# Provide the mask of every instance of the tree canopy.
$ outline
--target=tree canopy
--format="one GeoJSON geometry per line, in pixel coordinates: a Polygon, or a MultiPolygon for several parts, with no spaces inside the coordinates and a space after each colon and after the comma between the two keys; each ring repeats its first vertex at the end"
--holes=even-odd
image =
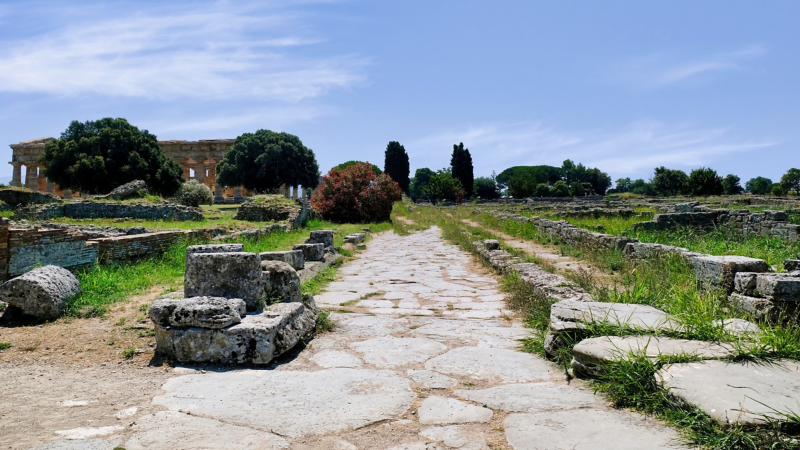
{"type": "Polygon", "coordinates": [[[735,195],[740,194],[744,191],[740,184],[740,177],[732,174],[728,174],[722,181],[723,187],[723,195],[735,195]]]}
{"type": "Polygon", "coordinates": [[[531,195],[535,192],[538,184],[554,185],[557,181],[563,181],[569,186],[576,182],[581,183],[589,183],[591,187],[590,191],[603,195],[612,184],[610,176],[606,173],[597,168],[589,168],[580,163],[576,164],[570,160],[565,160],[561,167],[543,165],[533,166],[516,166],[506,169],[497,176],[497,182],[508,187],[510,196],[523,197],[531,195]]]}
{"type": "Polygon", "coordinates": [[[386,148],[385,155],[384,172],[397,182],[403,192],[409,195],[409,186],[410,182],[409,177],[410,173],[409,158],[407,153],[403,145],[396,141],[390,141],[386,148]]]}
{"type": "Polygon", "coordinates": [[[680,170],[667,169],[666,167],[662,166],[654,169],[654,176],[651,181],[653,187],[657,193],[667,196],[674,196],[680,194],[686,193],[688,189],[689,178],[686,173],[680,170]]]}
{"type": "Polygon", "coordinates": [[[332,168],[331,170],[336,169],[343,169],[354,166],[358,164],[365,164],[369,165],[370,170],[372,170],[376,176],[381,175],[383,172],[377,165],[371,164],[368,162],[353,160],[351,160],[340,164],[332,168]]]}
{"type": "Polygon", "coordinates": [[[138,179],[144,181],[151,192],[166,196],[172,196],[181,187],[183,174],[180,166],[165,155],[159,145],[156,136],[145,130],[140,130],[122,118],[104,118],[99,120],[83,122],[72,121],[60,138],[46,143],[41,161],[44,166],[46,176],[52,181],[64,188],[91,194],[105,194],[119,186],[138,179]]]}
{"type": "Polygon", "coordinates": [[[490,177],[479,177],[474,180],[474,194],[482,199],[495,199],[500,197],[500,188],[496,181],[496,177],[494,171],[490,177]]]}
{"type": "Polygon", "coordinates": [[[514,166],[504,170],[496,178],[497,183],[501,185],[507,185],[513,176],[520,173],[525,177],[535,179],[534,184],[543,183],[550,185],[561,179],[561,168],[552,166],[542,165],[536,166],[514,166]]]}
{"type": "Polygon", "coordinates": [[[420,168],[415,171],[415,176],[411,179],[410,188],[410,196],[415,199],[421,197],[425,195],[422,190],[429,182],[431,177],[435,175],[435,172],[428,168],[420,168]]]}
{"type": "Polygon", "coordinates": [[[427,184],[421,190],[434,204],[437,199],[456,200],[459,196],[463,196],[465,192],[460,181],[452,175],[450,167],[436,172],[435,174],[431,176],[427,184]]]}
{"type": "Polygon", "coordinates": [[[241,186],[259,192],[272,192],[282,185],[315,188],[319,181],[319,168],[313,151],[304,146],[298,137],[291,134],[261,129],[253,133],[245,133],[236,138],[233,145],[229,147],[223,158],[216,166],[217,178],[216,182],[224,186],[241,186]]]}
{"type": "Polygon", "coordinates": [[[472,195],[474,184],[474,169],[472,159],[469,150],[464,148],[463,142],[453,146],[453,152],[451,158],[451,169],[452,177],[460,181],[463,189],[467,196],[472,195]]]}
{"type": "Polygon", "coordinates": [[[710,168],[701,167],[697,169],[692,170],[689,176],[687,188],[694,195],[704,196],[713,195],[721,195],[724,190],[723,181],[722,177],[718,175],[716,171],[710,168]]]}
{"type": "Polygon", "coordinates": [[[759,176],[759,177],[752,178],[746,182],[745,187],[745,192],[760,195],[768,194],[772,187],[773,183],[771,179],[764,177],[759,176]]]}
{"type": "Polygon", "coordinates": [[[794,190],[796,194],[800,195],[800,169],[795,168],[791,168],[782,176],[781,181],[781,186],[785,191],[789,191],[794,190]]]}

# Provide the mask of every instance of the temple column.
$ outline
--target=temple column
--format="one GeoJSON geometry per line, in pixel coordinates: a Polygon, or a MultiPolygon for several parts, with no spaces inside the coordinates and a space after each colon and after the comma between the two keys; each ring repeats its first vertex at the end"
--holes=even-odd
{"type": "Polygon", "coordinates": [[[195,180],[199,183],[204,184],[205,178],[205,168],[204,163],[202,160],[198,160],[195,166],[195,180]]]}
{"type": "Polygon", "coordinates": [[[47,180],[45,174],[45,172],[42,167],[40,167],[37,182],[37,189],[35,190],[45,192],[47,188],[47,180]]]}
{"type": "Polygon", "coordinates": [[[212,191],[216,191],[215,187],[216,183],[215,162],[211,160],[209,162],[211,163],[207,170],[208,170],[208,176],[206,180],[206,184],[212,191]]]}
{"type": "Polygon", "coordinates": [[[34,165],[26,165],[25,187],[32,190],[36,190],[36,184],[38,176],[38,167],[34,165]]]}
{"type": "Polygon", "coordinates": [[[12,162],[13,169],[13,173],[12,177],[11,186],[15,186],[19,187],[22,186],[21,179],[21,170],[22,164],[20,163],[12,162]]]}
{"type": "Polygon", "coordinates": [[[185,163],[182,163],[183,173],[183,177],[185,182],[190,180],[191,176],[190,172],[190,168],[188,164],[188,163],[183,162],[185,163]]]}
{"type": "Polygon", "coordinates": [[[293,189],[293,194],[292,198],[296,200],[297,199],[298,199],[299,188],[298,186],[294,186],[293,189]]]}

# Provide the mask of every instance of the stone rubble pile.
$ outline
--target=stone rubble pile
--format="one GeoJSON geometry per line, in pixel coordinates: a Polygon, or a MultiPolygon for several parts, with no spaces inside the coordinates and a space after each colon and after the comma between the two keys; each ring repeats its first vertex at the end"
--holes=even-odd
{"type": "MultiPolygon", "coordinates": [[[[267,252],[260,254],[244,252],[242,244],[217,244],[187,247],[184,298],[162,298],[153,303],[148,312],[156,330],[157,353],[184,363],[250,364],[264,365],[292,348],[305,336],[314,331],[318,313],[314,297],[301,294],[301,279],[296,270],[303,272],[313,268],[312,276],[323,266],[333,261],[336,256],[332,251],[329,258],[324,254],[315,261],[306,263],[304,251],[267,252]]],[[[324,241],[314,245],[315,250],[329,242],[333,251],[333,231],[312,232],[312,238],[324,241]]]]}

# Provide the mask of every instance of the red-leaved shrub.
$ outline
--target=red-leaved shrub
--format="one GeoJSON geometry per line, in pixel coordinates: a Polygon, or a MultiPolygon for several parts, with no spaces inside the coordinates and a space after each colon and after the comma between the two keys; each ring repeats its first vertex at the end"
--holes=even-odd
{"type": "Polygon", "coordinates": [[[336,222],[364,223],[385,221],[389,219],[393,203],[401,199],[402,192],[397,182],[384,173],[377,177],[366,162],[341,169],[333,168],[323,179],[322,185],[311,199],[312,208],[328,220],[336,222]]]}

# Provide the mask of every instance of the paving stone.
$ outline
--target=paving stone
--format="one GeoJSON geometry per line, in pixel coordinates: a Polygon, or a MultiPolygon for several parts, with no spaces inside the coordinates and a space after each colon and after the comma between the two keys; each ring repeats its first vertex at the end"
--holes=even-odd
{"type": "Polygon", "coordinates": [[[677,321],[668,314],[649,305],[576,301],[572,300],[565,300],[553,304],[551,308],[551,324],[560,322],[583,323],[591,323],[600,322],[640,329],[655,330],[674,330],[680,327],[677,321]]]}
{"type": "Polygon", "coordinates": [[[432,425],[454,424],[478,422],[488,422],[493,415],[492,410],[462,402],[458,400],[436,396],[432,396],[423,400],[422,404],[418,410],[418,416],[421,424],[432,425]]]}
{"type": "Polygon", "coordinates": [[[531,330],[519,326],[503,327],[500,321],[488,320],[436,320],[414,330],[416,335],[447,341],[469,342],[475,340],[484,346],[507,348],[519,348],[520,340],[531,336],[531,330]]]}
{"type": "Polygon", "coordinates": [[[420,435],[433,440],[440,441],[449,448],[456,448],[464,450],[489,450],[485,443],[485,439],[480,433],[470,433],[465,426],[457,425],[451,425],[449,426],[436,426],[427,428],[421,431],[420,435]]]}
{"type": "Polygon", "coordinates": [[[172,378],[162,388],[164,394],[154,398],[153,403],[172,410],[188,412],[195,416],[212,418],[229,423],[234,423],[263,430],[271,430],[277,434],[294,438],[307,435],[343,432],[400,416],[406,412],[416,397],[410,386],[410,381],[389,371],[338,368],[312,372],[283,370],[264,371],[254,370],[188,375],[172,378]]]}
{"type": "Polygon", "coordinates": [[[258,450],[281,450],[289,448],[289,444],[285,439],[268,432],[221,422],[217,420],[193,416],[173,411],[161,411],[151,415],[139,418],[132,427],[134,435],[124,443],[125,450],[171,450],[177,448],[199,450],[205,449],[258,450]]]}
{"type": "Polygon", "coordinates": [[[536,412],[552,410],[562,410],[593,407],[602,407],[605,402],[591,391],[568,385],[545,382],[543,383],[515,384],[502,385],[480,390],[457,390],[453,393],[461,398],[496,409],[512,412],[536,412]]]}
{"type": "Polygon", "coordinates": [[[785,360],[774,364],[736,363],[728,363],[720,361],[707,361],[694,363],[674,364],[664,368],[659,372],[658,377],[671,394],[700,409],[713,418],[722,423],[730,423],[753,424],[764,423],[763,415],[768,415],[780,421],[782,418],[776,415],[774,411],[800,413],[800,362],[785,360]]]}
{"type": "Polygon", "coordinates": [[[66,430],[60,430],[55,432],[56,434],[64,437],[67,439],[73,439],[78,440],[92,438],[100,436],[106,436],[114,434],[124,429],[124,427],[114,425],[116,426],[92,427],[82,427],[66,430]]]}
{"type": "Polygon", "coordinates": [[[411,369],[406,372],[415,382],[423,384],[426,387],[432,389],[446,389],[454,386],[457,384],[457,380],[438,373],[433,371],[425,370],[411,369]]]}
{"type": "Polygon", "coordinates": [[[390,336],[374,338],[366,341],[352,343],[350,347],[364,354],[363,358],[365,362],[380,367],[392,367],[424,362],[434,356],[447,350],[446,346],[434,340],[422,338],[398,338],[390,336]]]}
{"type": "Polygon", "coordinates": [[[642,354],[654,359],[662,355],[691,355],[706,359],[719,359],[727,357],[733,354],[734,348],[730,345],[708,342],[648,336],[628,336],[624,337],[610,336],[605,336],[581,340],[573,349],[572,368],[579,373],[588,374],[596,374],[602,369],[602,365],[628,357],[631,353],[642,354]]]}
{"type": "Polygon", "coordinates": [[[512,350],[497,348],[463,347],[451,350],[426,362],[425,367],[430,370],[434,370],[441,373],[466,376],[476,379],[487,380],[498,378],[508,383],[517,382],[548,380],[553,374],[553,370],[547,362],[530,354],[512,350]]]}
{"type": "Polygon", "coordinates": [[[363,364],[361,360],[355,356],[347,352],[334,350],[323,350],[313,355],[310,360],[320,366],[326,368],[354,368],[361,367],[363,364]]]}
{"type": "Polygon", "coordinates": [[[580,409],[565,411],[549,411],[534,413],[517,413],[509,415],[504,422],[505,435],[513,450],[594,450],[603,449],[626,450],[673,450],[678,447],[679,439],[677,432],[662,424],[635,413],[610,409],[580,409]]]}
{"type": "Polygon", "coordinates": [[[733,318],[731,319],[727,319],[714,321],[713,324],[717,326],[722,326],[723,329],[733,334],[741,335],[759,333],[761,328],[756,324],[743,319],[733,318]]]}
{"type": "Polygon", "coordinates": [[[113,450],[119,447],[122,441],[119,439],[110,440],[96,439],[87,439],[71,440],[69,439],[56,441],[40,446],[34,448],[31,450],[113,450]]]}

